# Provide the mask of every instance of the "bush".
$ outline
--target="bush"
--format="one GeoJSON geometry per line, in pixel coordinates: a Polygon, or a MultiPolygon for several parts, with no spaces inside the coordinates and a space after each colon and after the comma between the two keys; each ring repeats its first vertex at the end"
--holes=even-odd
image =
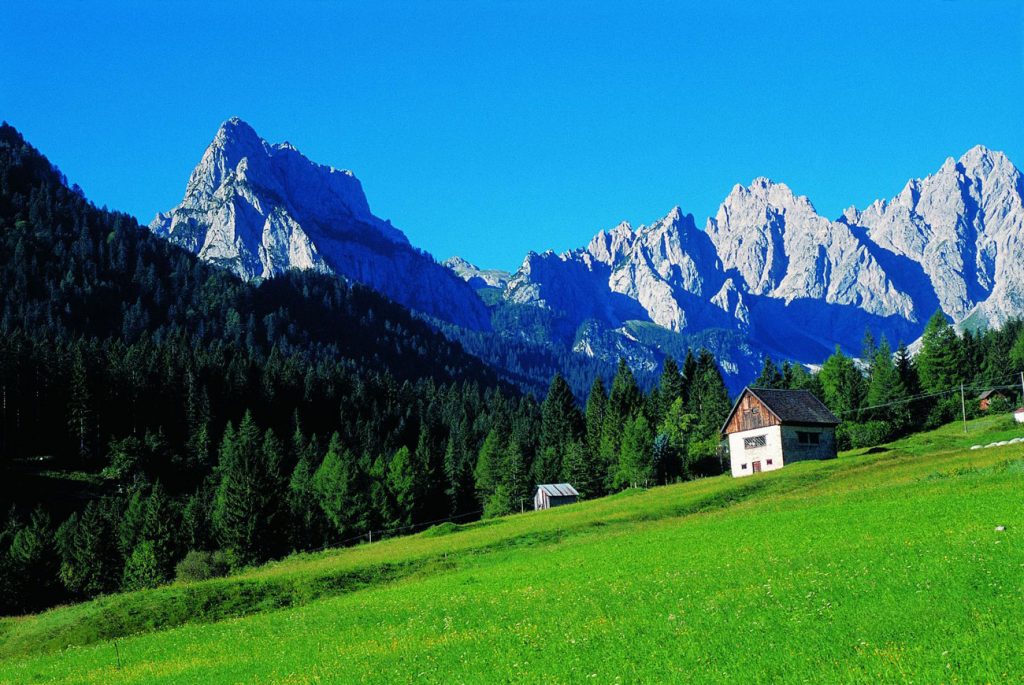
{"type": "Polygon", "coordinates": [[[222,551],[211,552],[191,550],[176,567],[176,580],[184,582],[195,582],[227,575],[229,568],[228,559],[222,551]]]}
{"type": "Polygon", "coordinates": [[[989,413],[1004,413],[1012,411],[1014,409],[1014,405],[1006,398],[1000,395],[996,395],[990,402],[988,409],[989,413]]]}
{"type": "Polygon", "coordinates": [[[875,420],[862,423],[847,423],[847,433],[851,446],[855,448],[872,447],[891,440],[895,432],[891,422],[875,420]]]}

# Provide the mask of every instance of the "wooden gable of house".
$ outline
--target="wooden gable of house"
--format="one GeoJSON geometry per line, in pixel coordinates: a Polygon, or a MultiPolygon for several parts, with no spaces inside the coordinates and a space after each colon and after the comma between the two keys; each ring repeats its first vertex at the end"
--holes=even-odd
{"type": "Polygon", "coordinates": [[[768,408],[762,401],[745,388],[722,432],[725,434],[771,426],[780,425],[782,422],[777,415],[768,408]]]}

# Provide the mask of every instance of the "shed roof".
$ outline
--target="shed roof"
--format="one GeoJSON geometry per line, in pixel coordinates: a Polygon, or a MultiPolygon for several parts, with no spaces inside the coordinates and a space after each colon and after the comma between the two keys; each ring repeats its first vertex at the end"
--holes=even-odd
{"type": "Polygon", "coordinates": [[[748,392],[762,402],[779,420],[782,424],[834,426],[841,422],[820,400],[807,390],[767,389],[746,387],[738,398],[721,429],[722,434],[737,410],[744,395],[748,392]]]}
{"type": "Polygon", "coordinates": [[[984,400],[994,396],[1001,396],[1006,397],[1006,393],[1002,390],[998,389],[990,389],[981,393],[978,397],[979,400],[984,400]]]}
{"type": "Polygon", "coordinates": [[[559,484],[541,484],[537,486],[538,490],[542,490],[550,496],[556,497],[579,496],[579,494],[573,486],[568,483],[561,483],[559,484]]]}

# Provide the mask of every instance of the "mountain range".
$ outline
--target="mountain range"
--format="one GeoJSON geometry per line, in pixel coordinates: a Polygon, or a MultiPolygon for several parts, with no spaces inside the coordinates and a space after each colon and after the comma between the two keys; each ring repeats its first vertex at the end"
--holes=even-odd
{"type": "Polygon", "coordinates": [[[681,354],[698,344],[714,351],[732,388],[751,379],[765,354],[808,364],[821,363],[836,346],[853,353],[866,331],[908,344],[920,336],[927,319],[939,309],[962,327],[996,326],[1024,311],[1024,179],[1005,155],[978,145],[925,178],[909,181],[898,195],[830,219],[819,214],[809,199],[766,177],[734,187],[703,228],[677,206],[656,222],[634,228],[628,222],[597,233],[587,246],[560,254],[530,252],[515,273],[479,268],[456,256],[441,264],[411,244],[400,230],[373,215],[354,174],[311,162],[288,143],[270,145],[238,118],[224,122],[189,179],[182,204],[154,218],[151,231],[248,280],[269,278],[292,268],[331,272],[366,285],[448,328],[560,347],[605,363],[624,357],[639,371],[654,371],[665,354],[681,354]],[[533,324],[527,331],[521,324],[525,312],[533,324]]]}

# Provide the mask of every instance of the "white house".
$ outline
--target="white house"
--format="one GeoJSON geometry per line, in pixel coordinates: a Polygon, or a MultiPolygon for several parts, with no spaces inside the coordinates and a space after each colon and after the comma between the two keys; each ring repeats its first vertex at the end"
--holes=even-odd
{"type": "Polygon", "coordinates": [[[1015,410],[1014,415],[1015,421],[1018,423],[1024,424],[1024,406],[1015,410]]]}
{"type": "Polygon", "coordinates": [[[782,468],[786,463],[814,459],[836,458],[835,427],[840,423],[839,419],[808,390],[755,389],[747,387],[741,393],[721,430],[721,435],[727,442],[732,476],[739,477],[782,468]]]}

